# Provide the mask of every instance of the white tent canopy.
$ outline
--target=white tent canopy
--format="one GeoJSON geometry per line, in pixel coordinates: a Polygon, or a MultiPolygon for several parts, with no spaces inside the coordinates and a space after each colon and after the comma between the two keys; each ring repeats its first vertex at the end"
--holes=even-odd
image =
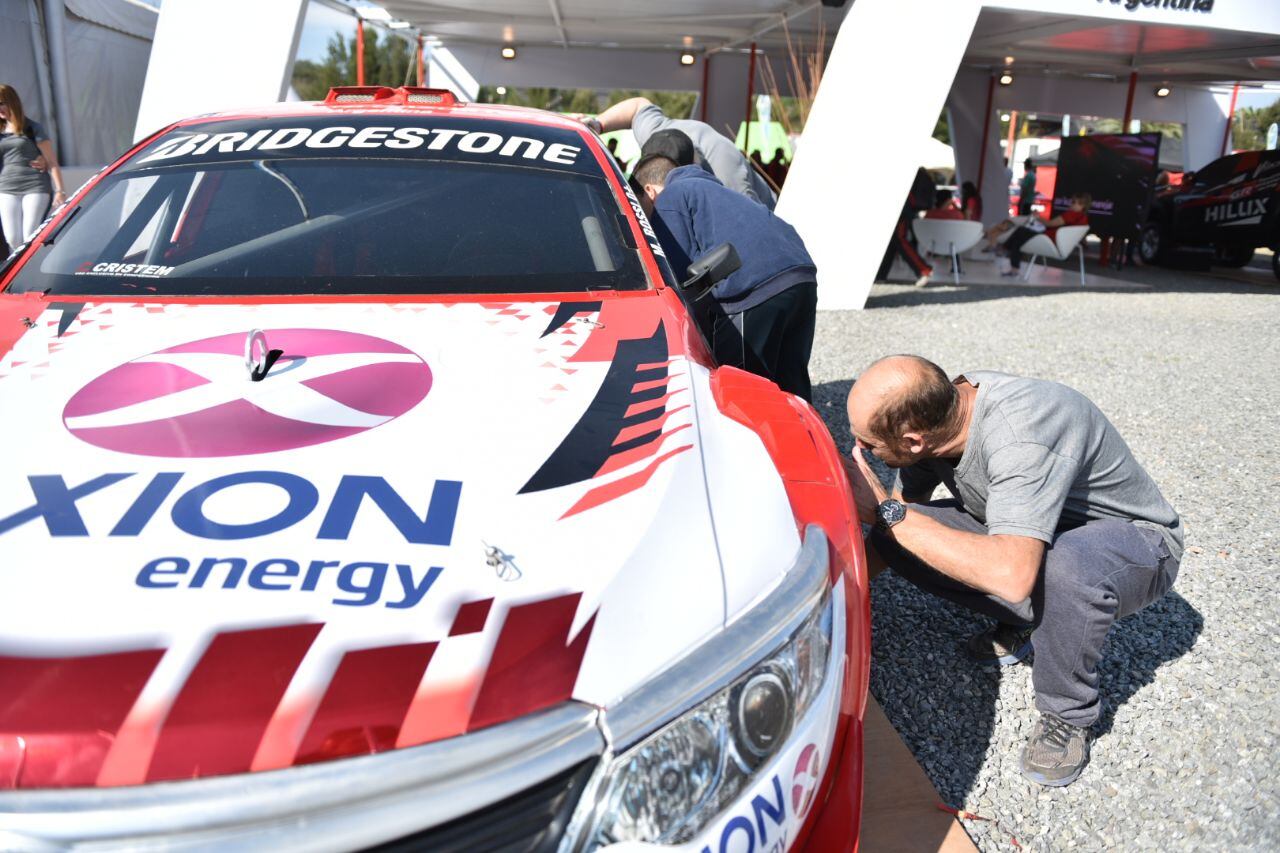
{"type": "Polygon", "coordinates": [[[0,55],[4,55],[4,81],[18,89],[28,114],[45,124],[58,146],[61,159],[69,165],[98,165],[114,158],[131,143],[158,15],[157,9],[134,0],[9,0],[0,6],[0,55]]]}

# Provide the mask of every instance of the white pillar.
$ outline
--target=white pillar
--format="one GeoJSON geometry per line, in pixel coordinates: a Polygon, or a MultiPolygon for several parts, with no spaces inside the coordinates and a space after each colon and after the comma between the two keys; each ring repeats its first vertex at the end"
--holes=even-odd
{"type": "Polygon", "coordinates": [[[447,47],[427,44],[424,48],[425,82],[426,87],[450,89],[457,97],[472,102],[478,99],[480,84],[458,57],[447,47]]]}
{"type": "Polygon", "coordinates": [[[217,0],[164,0],[158,19],[135,132],[135,141],[178,119],[204,113],[283,101],[286,94],[308,0],[217,0]]]}
{"type": "Polygon", "coordinates": [[[957,75],[947,102],[947,107],[952,146],[956,156],[958,181],[973,181],[976,185],[981,171],[982,181],[979,191],[982,200],[984,224],[989,226],[1006,219],[1009,199],[1008,187],[1005,177],[1005,166],[1000,147],[1001,130],[995,109],[988,109],[989,75],[980,71],[962,70],[957,75]],[[982,151],[984,127],[986,132],[987,147],[982,151]],[[985,166],[979,167],[984,158],[985,166]]]}
{"type": "Polygon", "coordinates": [[[1204,89],[1191,89],[1186,94],[1186,125],[1184,135],[1184,170],[1197,170],[1222,156],[1222,142],[1227,123],[1230,104],[1230,92],[1215,92],[1204,89]]]}
{"type": "Polygon", "coordinates": [[[819,308],[862,308],[918,166],[920,145],[932,132],[980,12],[981,0],[859,0],[849,8],[837,36],[776,212],[797,228],[818,268],[819,308]],[[919,56],[903,55],[904,33],[923,38],[919,56]],[[929,33],[946,33],[946,38],[930,39],[929,33]]]}
{"type": "MultiPolygon", "coordinates": [[[[718,132],[734,141],[740,124],[746,119],[746,105],[748,94],[747,78],[749,67],[748,57],[740,54],[718,53],[710,56],[707,74],[707,107],[705,121],[718,132]]],[[[700,119],[701,104],[697,104],[693,118],[700,119]]],[[[754,91],[761,92],[758,81],[754,91]]]]}

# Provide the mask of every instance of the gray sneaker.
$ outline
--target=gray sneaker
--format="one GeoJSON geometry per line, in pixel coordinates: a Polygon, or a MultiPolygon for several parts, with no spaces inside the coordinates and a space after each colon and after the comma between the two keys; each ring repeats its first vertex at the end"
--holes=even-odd
{"type": "Polygon", "coordinates": [[[1051,715],[1042,713],[1022,753],[1021,766],[1023,775],[1032,781],[1042,785],[1059,787],[1068,785],[1077,779],[1089,760],[1090,740],[1088,729],[1075,726],[1051,715]]]}
{"type": "Polygon", "coordinates": [[[970,658],[978,663],[1006,666],[1018,663],[1029,656],[1033,649],[1031,639],[1032,628],[997,623],[994,627],[970,638],[965,647],[970,658]]]}

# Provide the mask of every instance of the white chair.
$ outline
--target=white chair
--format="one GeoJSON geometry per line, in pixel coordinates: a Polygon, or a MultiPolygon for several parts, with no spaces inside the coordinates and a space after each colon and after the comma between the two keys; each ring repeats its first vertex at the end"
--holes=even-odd
{"type": "Polygon", "coordinates": [[[1089,230],[1089,225],[1059,226],[1053,240],[1043,233],[1038,234],[1026,242],[1021,248],[1022,253],[1031,255],[1031,261],[1024,269],[1021,277],[1023,281],[1028,281],[1037,259],[1043,268],[1046,257],[1057,260],[1068,260],[1073,251],[1078,251],[1080,280],[1081,285],[1085,285],[1085,276],[1083,250],[1083,241],[1089,230]]]}
{"type": "Polygon", "coordinates": [[[920,218],[913,221],[913,228],[920,249],[934,254],[951,256],[952,264],[952,272],[955,283],[959,284],[960,267],[958,255],[969,250],[982,239],[984,231],[981,223],[976,221],[920,218]]]}

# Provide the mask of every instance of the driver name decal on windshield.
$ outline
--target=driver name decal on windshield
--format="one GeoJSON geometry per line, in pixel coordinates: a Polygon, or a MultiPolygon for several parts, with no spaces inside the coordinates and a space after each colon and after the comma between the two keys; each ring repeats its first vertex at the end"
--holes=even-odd
{"type": "Polygon", "coordinates": [[[158,278],[167,276],[173,272],[176,267],[159,265],[131,263],[86,262],[74,271],[74,275],[91,275],[122,276],[148,278],[158,278]]]}
{"type": "Polygon", "coordinates": [[[215,154],[270,153],[307,148],[318,156],[341,150],[349,153],[422,150],[534,160],[562,166],[574,166],[582,147],[560,142],[548,143],[532,137],[461,128],[432,128],[413,126],[375,126],[326,125],[318,127],[288,127],[185,134],[162,141],[154,151],[136,161],[140,164],[186,157],[200,158],[215,154]]]}

